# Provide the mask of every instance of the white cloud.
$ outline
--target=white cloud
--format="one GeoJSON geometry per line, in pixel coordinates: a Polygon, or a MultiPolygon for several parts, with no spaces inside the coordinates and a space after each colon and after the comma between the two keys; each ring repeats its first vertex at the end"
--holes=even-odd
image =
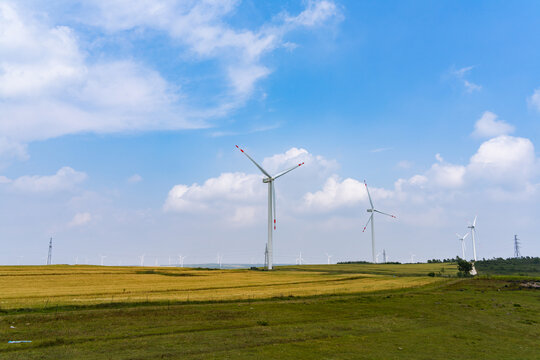
{"type": "Polygon", "coordinates": [[[411,168],[413,165],[413,163],[409,161],[405,160],[401,160],[403,161],[398,162],[397,166],[400,168],[407,169],[411,168]]]}
{"type": "Polygon", "coordinates": [[[340,16],[339,10],[336,5],[333,1],[328,1],[324,0],[320,1],[309,0],[306,9],[298,15],[293,17],[289,16],[286,16],[286,22],[304,26],[315,26],[323,23],[330,18],[340,16]]]}
{"type": "MultiPolygon", "coordinates": [[[[194,117],[179,105],[177,91],[156,72],[131,60],[91,63],[86,52],[79,48],[78,40],[73,30],[64,26],[51,26],[33,17],[20,15],[26,10],[5,1],[0,6],[0,54],[0,109],[3,119],[0,123],[0,132],[9,143],[16,144],[81,132],[117,132],[122,131],[189,128],[203,126],[201,122],[189,119],[194,117]]],[[[24,145],[20,145],[17,151],[24,157],[24,145]]]]}
{"type": "Polygon", "coordinates": [[[302,172],[304,174],[308,173],[312,175],[324,175],[333,170],[337,169],[338,165],[336,161],[327,159],[322,156],[309,153],[306,149],[293,147],[284,153],[274,155],[263,160],[262,165],[270,174],[274,174],[287,168],[304,162],[302,172]]]}
{"type": "Polygon", "coordinates": [[[437,186],[445,188],[454,188],[462,186],[464,183],[464,178],[466,170],[464,166],[449,164],[433,164],[431,168],[427,173],[427,177],[437,186]]]}
{"type": "Polygon", "coordinates": [[[137,183],[142,181],[143,179],[139,174],[135,174],[133,175],[126,180],[130,183],[137,183]]]}
{"type": "Polygon", "coordinates": [[[12,159],[23,160],[27,160],[29,157],[27,151],[27,147],[26,145],[6,138],[0,137],[0,167],[3,162],[12,159]]]}
{"type": "Polygon", "coordinates": [[[188,53],[199,59],[216,59],[222,63],[234,93],[241,96],[249,96],[253,91],[255,83],[269,74],[270,70],[259,62],[262,55],[283,46],[291,48],[283,38],[288,31],[298,27],[313,27],[321,25],[330,19],[339,17],[339,12],[333,1],[321,0],[308,2],[305,10],[296,16],[281,14],[282,24],[264,24],[257,30],[235,29],[225,22],[226,17],[233,13],[241,2],[237,0],[214,1],[208,0],[191,2],[170,0],[153,1],[141,0],[134,1],[118,0],[95,0],[91,3],[98,11],[91,11],[90,22],[111,31],[122,31],[143,28],[157,29],[166,33],[171,37],[185,45],[188,53]]]}
{"type": "Polygon", "coordinates": [[[361,182],[351,178],[347,178],[341,181],[337,176],[332,176],[327,180],[322,189],[313,193],[309,192],[304,195],[304,199],[305,205],[308,210],[321,211],[330,211],[340,207],[356,205],[359,202],[367,199],[367,193],[365,189],[365,185],[361,182]]]}
{"type": "Polygon", "coordinates": [[[85,213],[79,213],[75,214],[73,218],[68,225],[71,227],[76,227],[85,225],[89,223],[92,219],[92,215],[87,212],[83,212],[85,213]]]}
{"type": "Polygon", "coordinates": [[[475,123],[475,128],[472,135],[479,138],[484,137],[492,137],[502,135],[507,135],[515,131],[514,127],[503,120],[497,120],[497,115],[489,111],[485,111],[482,115],[480,119],[475,123]]]}
{"type": "Polygon", "coordinates": [[[532,175],[537,173],[538,163],[535,153],[534,146],[529,139],[502,135],[485,142],[481,145],[476,154],[471,157],[467,170],[472,177],[491,183],[521,184],[530,180],[532,175]]]}
{"type": "Polygon", "coordinates": [[[466,92],[471,93],[475,91],[480,91],[482,88],[482,86],[474,83],[464,78],[468,75],[467,74],[471,72],[471,70],[475,68],[475,66],[469,66],[456,70],[452,71],[451,74],[464,84],[463,85],[465,88],[466,92]]]}
{"type": "MultiPolygon", "coordinates": [[[[46,14],[47,5],[37,5],[46,10],[34,12],[25,6],[31,3],[5,1],[0,4],[0,109],[3,120],[0,124],[0,133],[4,142],[17,145],[7,147],[0,142],[0,153],[9,153],[16,158],[25,158],[24,143],[82,132],[109,133],[113,132],[185,129],[207,127],[210,119],[223,116],[244,103],[253,93],[256,83],[270,74],[271,70],[262,64],[262,56],[280,47],[285,43],[284,36],[296,26],[315,26],[333,15],[330,1],[309,2],[302,18],[293,25],[282,19],[270,24],[261,24],[257,30],[235,29],[226,20],[239,6],[240,1],[114,0],[96,0],[78,4],[70,23],[78,27],[80,21],[96,26],[95,31],[106,30],[101,35],[104,41],[130,42],[133,37],[144,37],[146,29],[156,30],[173,39],[177,50],[189,58],[187,62],[215,61],[218,74],[214,79],[212,94],[204,96],[204,106],[193,106],[202,99],[183,92],[181,88],[170,83],[147,65],[132,59],[119,59],[106,53],[98,54],[103,49],[95,38],[80,40],[74,27],[53,24],[54,14],[46,14]]],[[[188,84],[190,74],[185,74],[188,84]]]]}
{"type": "Polygon", "coordinates": [[[528,99],[528,101],[529,105],[535,109],[540,112],[540,88],[539,88],[534,91],[534,92],[528,99]]]}
{"type": "Polygon", "coordinates": [[[36,176],[22,176],[12,181],[11,182],[11,186],[15,189],[22,192],[39,193],[66,191],[74,189],[76,185],[84,181],[88,176],[83,172],[79,172],[69,167],[63,167],[54,174],[55,175],[43,176],[34,175],[36,176]]]}
{"type": "MultiPolygon", "coordinates": [[[[337,175],[333,175],[326,181],[321,190],[314,192],[309,192],[304,195],[303,202],[304,210],[319,212],[330,212],[337,209],[354,206],[362,202],[368,206],[368,196],[364,182],[351,178],[347,178],[341,181],[337,175]]],[[[391,198],[394,195],[392,191],[370,186],[370,194],[373,201],[387,199],[391,198]]]]}
{"type": "Polygon", "coordinates": [[[217,177],[208,179],[201,185],[195,183],[189,186],[181,184],[175,186],[170,190],[164,206],[165,211],[196,212],[206,210],[214,210],[221,206],[228,205],[232,202],[239,202],[243,204],[250,204],[257,200],[263,198],[265,187],[262,186],[261,176],[256,174],[248,174],[238,172],[234,173],[224,173],[217,177]]]}

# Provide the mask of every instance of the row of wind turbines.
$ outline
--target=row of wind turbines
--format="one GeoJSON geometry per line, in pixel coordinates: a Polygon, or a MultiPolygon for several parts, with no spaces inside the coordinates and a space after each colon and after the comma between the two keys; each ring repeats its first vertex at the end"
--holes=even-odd
{"type": "MultiPolygon", "coordinates": [[[[265,262],[267,270],[272,270],[273,266],[273,233],[276,229],[277,222],[276,215],[276,203],[274,181],[280,177],[303,165],[303,162],[282,171],[273,176],[270,174],[240,147],[236,145],[237,148],[262,172],[265,177],[261,181],[268,184],[268,238],[265,250],[265,262]]],[[[377,260],[375,242],[375,236],[374,215],[377,213],[394,218],[396,218],[396,216],[375,209],[374,205],[369,192],[369,189],[366,182],[364,181],[371,208],[367,209],[367,212],[371,213],[363,231],[363,233],[371,222],[372,257],[372,261],[376,264],[377,260]]],[[[302,264],[303,259],[301,254],[296,260],[296,264],[302,264]]],[[[327,255],[329,264],[331,255],[327,255]]]]}

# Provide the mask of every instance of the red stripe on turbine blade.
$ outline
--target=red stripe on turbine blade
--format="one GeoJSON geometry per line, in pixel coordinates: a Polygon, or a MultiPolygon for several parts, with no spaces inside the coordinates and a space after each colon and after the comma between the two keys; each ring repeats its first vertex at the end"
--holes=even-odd
{"type": "Polygon", "coordinates": [[[238,148],[240,147],[238,145],[234,145],[238,148]]]}

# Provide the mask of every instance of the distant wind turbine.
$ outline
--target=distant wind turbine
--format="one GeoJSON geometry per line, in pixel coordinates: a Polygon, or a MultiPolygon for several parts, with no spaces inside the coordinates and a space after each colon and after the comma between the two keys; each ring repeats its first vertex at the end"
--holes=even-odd
{"type": "Polygon", "coordinates": [[[140,266],[144,266],[144,262],[145,254],[142,254],[142,255],[138,257],[140,261],[140,266]]]}
{"type": "Polygon", "coordinates": [[[329,266],[331,258],[333,255],[326,254],[327,258],[327,263],[329,266]]]}
{"type": "Polygon", "coordinates": [[[222,264],[223,256],[218,253],[217,256],[217,262],[219,266],[220,270],[222,268],[222,264]]]}
{"type": "Polygon", "coordinates": [[[456,233],[456,235],[461,242],[462,254],[462,259],[465,259],[465,244],[464,242],[465,238],[470,234],[468,233],[467,233],[463,236],[460,235],[456,233]]]}
{"type": "Polygon", "coordinates": [[[263,180],[263,183],[268,183],[268,237],[266,250],[267,252],[267,270],[272,270],[273,262],[273,232],[276,228],[276,205],[274,185],[274,181],[280,177],[297,168],[301,166],[305,163],[303,162],[298,164],[288,169],[281,172],[274,176],[272,176],[265,170],[242,149],[236,145],[237,148],[249,158],[262,173],[266,176],[263,180]],[[273,222],[273,228],[271,227],[273,222]]]}
{"type": "Polygon", "coordinates": [[[416,256],[417,255],[411,254],[411,263],[414,263],[414,259],[416,256]]]}
{"type": "Polygon", "coordinates": [[[180,254],[178,255],[179,261],[180,268],[181,267],[185,266],[184,265],[184,261],[187,256],[183,256],[180,254]]]}
{"type": "Polygon", "coordinates": [[[469,229],[471,229],[472,242],[473,246],[473,251],[474,261],[477,261],[476,246],[475,247],[476,231],[476,224],[477,216],[475,216],[474,220],[472,224],[473,225],[468,226],[469,229]]]}
{"type": "Polygon", "coordinates": [[[299,256],[296,260],[296,264],[298,265],[302,265],[302,263],[304,260],[302,257],[302,253],[300,252],[299,256]]]}
{"type": "Polygon", "coordinates": [[[101,266],[104,266],[104,260],[107,256],[104,255],[100,255],[101,261],[101,266]]]}
{"type": "Polygon", "coordinates": [[[393,218],[396,218],[396,216],[386,213],[380,211],[375,209],[372,201],[366,181],[364,181],[369,200],[371,206],[372,207],[366,210],[371,213],[371,214],[363,230],[364,233],[369,223],[371,222],[371,226],[372,248],[372,258],[373,262],[377,262],[377,261],[375,253],[375,240],[374,219],[374,213],[378,213],[389,216],[393,218]]]}

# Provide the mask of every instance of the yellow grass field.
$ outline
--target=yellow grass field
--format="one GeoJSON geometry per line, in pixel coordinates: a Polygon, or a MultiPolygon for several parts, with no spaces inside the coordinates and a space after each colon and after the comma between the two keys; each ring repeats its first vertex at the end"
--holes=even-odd
{"type": "Polygon", "coordinates": [[[361,265],[328,265],[283,267],[271,272],[247,270],[208,270],[167,267],[114,267],[58,265],[50,266],[12,266],[0,267],[0,309],[47,307],[58,305],[84,305],[114,302],[173,301],[210,301],[269,298],[283,296],[305,296],[340,293],[364,292],[415,287],[442,281],[445,279],[426,276],[427,272],[440,270],[443,264],[400,265],[390,271],[384,268],[388,275],[376,273],[381,267],[359,264],[361,265]],[[391,273],[400,273],[406,275],[397,277],[391,273]]]}

